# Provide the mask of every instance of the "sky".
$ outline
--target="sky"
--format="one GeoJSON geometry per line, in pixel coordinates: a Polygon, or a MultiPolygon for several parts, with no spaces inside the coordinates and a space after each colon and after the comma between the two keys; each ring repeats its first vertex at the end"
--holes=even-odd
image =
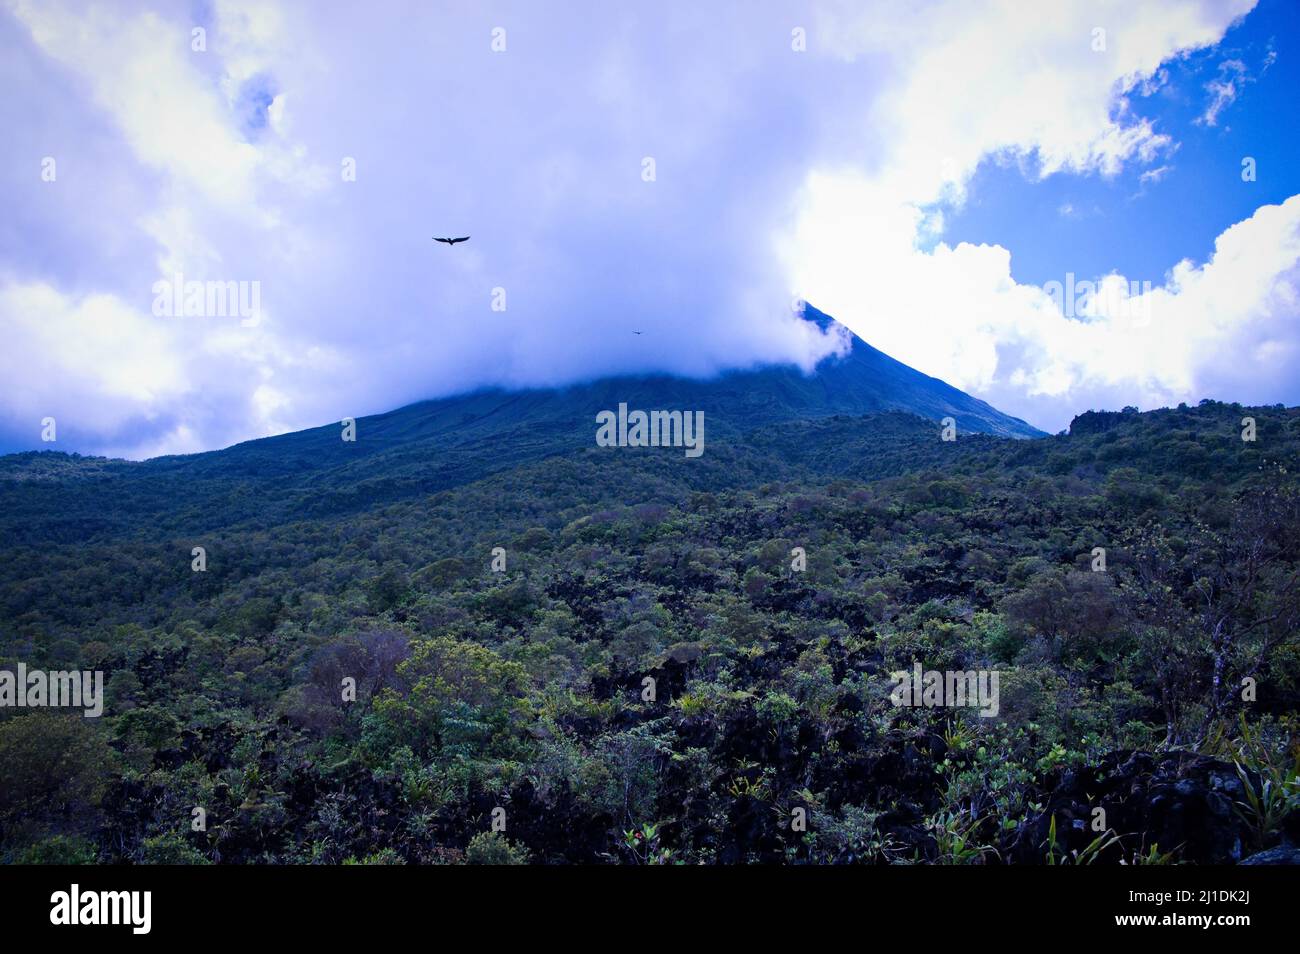
{"type": "Polygon", "coordinates": [[[0,451],[50,449],[135,458],[200,451],[488,386],[545,386],[649,370],[702,376],[775,362],[812,368],[839,344],[799,317],[796,302],[807,299],[886,353],[1052,432],[1087,408],[1154,407],[1210,399],[1300,404],[1300,119],[1300,8],[1286,0],[1102,2],[704,3],[327,4],[273,0],[160,3],[0,0],[0,330],[0,451]],[[448,248],[431,237],[464,235],[471,240],[448,248]],[[1106,294],[1071,295],[1091,281],[1106,294]]]}

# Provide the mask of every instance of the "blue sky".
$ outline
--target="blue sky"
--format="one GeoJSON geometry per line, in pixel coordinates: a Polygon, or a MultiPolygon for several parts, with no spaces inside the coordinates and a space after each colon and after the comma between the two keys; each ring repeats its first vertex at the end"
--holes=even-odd
{"type": "Polygon", "coordinates": [[[1133,98],[1133,107],[1175,138],[1178,147],[1157,162],[1127,166],[1117,176],[1055,174],[1038,183],[1027,180],[1018,165],[990,158],[981,164],[969,187],[970,198],[962,210],[948,218],[947,241],[996,243],[1013,250],[1012,272],[1017,281],[1043,284],[1073,270],[1077,275],[1098,275],[1116,271],[1132,278],[1159,282],[1173,264],[1185,258],[1201,263],[1213,249],[1213,239],[1230,226],[1249,217],[1262,204],[1279,203],[1300,192],[1300,123],[1295,106],[1300,90],[1300,5],[1282,0],[1266,0],[1213,47],[1172,60],[1164,67],[1167,77],[1157,90],[1133,98]],[[1235,97],[1216,114],[1214,126],[1199,122],[1215,98],[1204,87],[1225,77],[1235,78],[1235,97]],[[1243,156],[1255,157],[1259,174],[1254,182],[1242,182],[1240,161],[1243,156]],[[1223,62],[1240,61],[1246,73],[1234,69],[1221,69],[1223,62]],[[1155,182],[1142,179],[1161,169],[1155,182]]]}
{"type": "Polygon", "coordinates": [[[552,385],[620,372],[668,371],[699,376],[776,361],[811,367],[837,344],[797,318],[790,302],[805,297],[893,356],[1051,431],[1088,407],[1152,407],[1207,397],[1300,404],[1300,205],[1293,98],[1300,62],[1296,6],[1273,0],[1021,3],[546,3],[375,5],[365,10],[294,0],[216,0],[191,6],[141,0],[0,0],[0,154],[0,328],[0,451],[35,448],[136,457],[203,450],[488,385],[552,385]],[[1067,310],[1043,287],[1070,274],[1143,292],[1067,310]],[[177,276],[234,294],[176,315],[159,305],[177,276]],[[451,250],[430,241],[437,233],[474,236],[451,250]],[[1256,181],[1241,181],[1242,157],[1256,159],[1256,181]],[[42,441],[44,419],[57,421],[57,441],[42,441]]]}

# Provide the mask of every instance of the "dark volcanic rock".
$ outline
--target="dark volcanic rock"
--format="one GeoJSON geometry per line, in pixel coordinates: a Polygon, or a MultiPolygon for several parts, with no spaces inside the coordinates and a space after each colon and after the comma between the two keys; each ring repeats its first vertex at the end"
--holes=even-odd
{"type": "Polygon", "coordinates": [[[1156,846],[1161,853],[1176,851],[1177,860],[1195,863],[1228,864],[1240,861],[1249,850],[1251,831],[1234,810],[1234,802],[1244,799],[1244,790],[1232,764],[1192,753],[1113,752],[1105,756],[1097,767],[1065,771],[1047,798],[1043,812],[1022,825],[1009,852],[1016,863],[1041,863],[1045,857],[1051,821],[1055,815],[1058,852],[1081,851],[1100,834],[1091,827],[1095,808],[1105,809],[1105,827],[1121,836],[1121,844],[1111,847],[1098,862],[1117,863],[1156,846]]]}
{"type": "Polygon", "coordinates": [[[1242,861],[1241,865],[1300,865],[1300,848],[1280,846],[1253,855],[1242,861]]]}

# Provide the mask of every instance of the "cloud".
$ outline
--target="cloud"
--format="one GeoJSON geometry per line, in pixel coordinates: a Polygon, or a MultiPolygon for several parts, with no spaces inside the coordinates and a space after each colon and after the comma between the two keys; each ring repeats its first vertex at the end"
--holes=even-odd
{"type": "MultiPolygon", "coordinates": [[[[802,295],[902,360],[992,397],[1039,423],[1038,401],[1065,408],[1092,395],[1171,394],[1204,378],[1202,346],[1175,349],[1152,367],[1105,371],[1118,325],[1062,318],[1044,293],[1011,280],[1009,250],[942,243],[943,213],[963,201],[973,172],[986,156],[1019,163],[1031,178],[1057,173],[1113,175],[1128,162],[1151,162],[1174,147],[1169,135],[1132,111],[1127,97],[1158,82],[1161,62],[1214,43],[1251,4],[1090,4],[1052,10],[946,2],[866,11],[857,4],[747,4],[743,14],[679,5],[649,11],[625,7],[415,7],[396,17],[327,4],[216,1],[193,18],[174,6],[11,1],[0,23],[4,73],[31,93],[0,104],[18,162],[0,172],[0,190],[16,224],[0,237],[0,319],[17,328],[5,359],[18,382],[0,405],[0,442],[31,447],[40,416],[56,414],[73,448],[134,456],[211,447],[486,385],[549,385],[614,373],[660,370],[699,375],[778,360],[809,367],[839,344],[793,316],[791,298],[802,295]],[[259,283],[263,316],[254,328],[224,317],[166,318],[152,315],[153,283],[181,272],[186,280],[259,283]],[[39,181],[41,156],[58,158],[58,181],[39,181]],[[447,231],[474,237],[451,249],[429,241],[447,231]],[[792,50],[793,28],[807,27],[809,53],[792,50]],[[505,27],[506,50],[492,51],[495,27],[505,27]]],[[[1216,297],[1205,282],[1258,281],[1241,299],[1285,311],[1281,286],[1217,253],[1212,265],[1183,275],[1170,297],[1186,303],[1216,297]]],[[[1285,237],[1289,206],[1242,234],[1285,237]]]]}
{"type": "Polygon", "coordinates": [[[1240,60],[1232,59],[1219,63],[1218,76],[1205,85],[1205,89],[1212,95],[1204,113],[1193,121],[1198,124],[1212,127],[1216,126],[1219,114],[1236,99],[1240,86],[1251,80],[1246,67],[1240,60]]]}
{"type": "Polygon", "coordinates": [[[1207,263],[1178,262],[1162,285],[1147,289],[1117,275],[1105,276],[1090,304],[1069,316],[1046,289],[1013,281],[1010,252],[997,246],[940,243],[929,253],[912,244],[920,214],[883,221],[879,198],[865,183],[815,178],[807,193],[808,221],[797,241],[824,253],[804,274],[831,314],[866,316],[866,321],[849,320],[887,352],[928,373],[990,397],[997,406],[1063,426],[1075,412],[1104,397],[1106,407],[1127,401],[1151,408],[1214,393],[1230,399],[1269,401],[1294,375],[1298,334],[1297,290],[1300,286],[1300,196],[1258,210],[1252,217],[1222,233],[1207,263]],[[879,223],[867,237],[852,232],[859,220],[879,223]],[[826,223],[835,215],[842,231],[828,237],[826,223]]]}
{"type": "Polygon", "coordinates": [[[1143,185],[1158,183],[1161,179],[1171,171],[1173,167],[1169,165],[1163,165],[1156,168],[1143,171],[1139,176],[1139,183],[1143,185]]]}
{"type": "MultiPolygon", "coordinates": [[[[180,272],[186,280],[259,282],[265,319],[254,329],[214,318],[176,321],[159,339],[154,358],[185,374],[188,390],[103,396],[119,429],[81,447],[142,453],[222,444],[484,385],[546,385],[621,371],[662,370],[705,376],[728,367],[786,360],[810,367],[839,343],[795,317],[787,281],[772,266],[771,244],[785,208],[767,197],[794,191],[819,130],[809,126],[814,86],[787,82],[803,66],[789,48],[789,20],[777,5],[748,18],[732,56],[717,55],[726,20],[684,8],[657,13],[647,28],[638,14],[613,9],[561,17],[523,4],[509,10],[422,9],[395,18],[321,5],[218,2],[197,22],[169,7],[17,2],[0,38],[26,73],[44,115],[58,117],[60,178],[0,181],[44,249],[5,248],[15,264],[0,286],[44,281],[70,301],[94,293],[139,316],[129,335],[151,326],[152,283],[180,272]],[[72,191],[97,204],[95,243],[78,238],[83,222],[69,207],[49,212],[72,191]],[[92,192],[85,179],[94,166],[117,178],[115,193],[92,192]],[[429,240],[445,231],[474,235],[471,242],[450,250],[429,240]],[[492,52],[491,30],[506,24],[507,50],[492,52]],[[91,150],[78,135],[86,127],[99,130],[91,150]],[[116,269],[102,263],[105,249],[119,249],[116,269]],[[655,160],[654,181],[643,179],[644,158],[655,160]],[[195,28],[205,29],[204,49],[193,49],[195,28]]],[[[54,352],[32,350],[19,356],[46,373],[29,381],[36,404],[80,413],[63,383],[78,371],[54,352]]],[[[36,163],[50,148],[25,114],[16,152],[36,163]]],[[[33,432],[25,416],[10,406],[9,445],[33,432]]],[[[104,342],[107,363],[125,362],[134,342],[104,342]]]]}
{"type": "MultiPolygon", "coordinates": [[[[786,266],[800,292],[887,353],[1044,426],[1060,427],[1087,406],[1156,405],[1193,399],[1217,387],[1236,398],[1276,396],[1294,362],[1298,326],[1295,299],[1300,197],[1260,210],[1219,237],[1207,264],[1174,263],[1162,287],[1134,287],[1121,276],[1080,276],[1116,293],[1069,315],[1043,288],[1018,284],[1011,276],[1011,249],[941,242],[943,208],[962,204],[973,171],[986,156],[1014,157],[1031,178],[1062,171],[1113,176],[1126,162],[1148,163],[1175,144],[1130,109],[1127,94],[1159,80],[1159,65],[1171,57],[1214,44],[1250,3],[1232,5],[1114,5],[1053,9],[1051,17],[1022,16],[1022,7],[923,9],[932,35],[914,36],[902,27],[881,34],[865,22],[831,20],[825,27],[846,58],[885,46],[904,64],[877,101],[875,120],[890,131],[872,169],[815,168],[796,197],[786,266]],[[1088,41],[1104,24],[1106,49],[1098,53],[1088,41]]],[[[1168,169],[1161,165],[1142,179],[1154,182],[1168,169]]]]}
{"type": "Polygon", "coordinates": [[[197,186],[226,203],[248,200],[249,179],[258,151],[232,134],[218,99],[185,58],[191,55],[184,36],[170,23],[152,14],[123,17],[100,5],[83,9],[25,1],[13,4],[16,17],[27,26],[38,47],[58,63],[94,80],[90,88],[94,102],[113,117],[136,156],[190,185],[197,186]]]}
{"type": "Polygon", "coordinates": [[[900,200],[926,203],[959,189],[983,157],[1004,152],[1032,160],[1039,177],[1062,171],[1114,173],[1132,156],[1147,162],[1169,143],[1169,136],[1156,132],[1149,121],[1130,112],[1126,96],[1155,78],[1160,64],[1176,54],[1216,43],[1230,24],[1251,9],[1255,0],[1237,0],[1217,5],[1173,3],[1074,3],[1032,8],[1012,3],[989,5],[947,2],[890,8],[889,26],[882,28],[879,10],[846,5],[827,7],[820,24],[821,39],[848,60],[870,54],[888,56],[896,68],[887,87],[874,100],[871,119],[888,131],[881,141],[888,147],[873,178],[885,182],[900,200]]]}
{"type": "Polygon", "coordinates": [[[190,386],[183,369],[177,362],[170,329],[109,295],[91,295],[74,299],[45,284],[12,284],[0,289],[0,313],[6,332],[6,347],[0,350],[0,374],[6,382],[5,414],[12,427],[38,435],[43,418],[54,417],[64,440],[75,436],[109,441],[135,423],[140,408],[154,408],[183,400],[190,386]],[[52,366],[60,369],[60,395],[50,400],[45,380],[52,366]]]}

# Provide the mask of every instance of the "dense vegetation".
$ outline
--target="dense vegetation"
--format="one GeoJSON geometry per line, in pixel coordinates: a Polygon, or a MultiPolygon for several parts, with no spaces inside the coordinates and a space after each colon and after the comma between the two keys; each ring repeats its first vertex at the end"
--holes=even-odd
{"type": "Polygon", "coordinates": [[[231,455],[140,466],[50,453],[0,459],[0,665],[105,671],[105,716],[0,709],[0,857],[7,861],[429,863],[456,862],[899,862],[1232,861],[1279,844],[1297,824],[1300,686],[1300,410],[1205,403],[1196,408],[1081,415],[1068,434],[1034,441],[971,435],[943,443],[935,423],[900,413],[783,422],[715,442],[695,461],[675,451],[595,448],[517,463],[510,445],[491,448],[507,469],[430,493],[420,458],[395,458],[358,480],[357,465],[252,468],[231,455]],[[996,719],[970,709],[894,707],[889,674],[918,662],[937,670],[998,670],[1002,697],[996,719]],[[1203,822],[1182,802],[1174,844],[1154,791],[1209,807],[1203,822]],[[191,570],[193,546],[207,549],[206,572],[191,570]],[[1240,439],[1245,415],[1257,419],[1256,441],[1240,439]],[[1134,795],[1099,797],[1116,778],[1134,795]]]}

